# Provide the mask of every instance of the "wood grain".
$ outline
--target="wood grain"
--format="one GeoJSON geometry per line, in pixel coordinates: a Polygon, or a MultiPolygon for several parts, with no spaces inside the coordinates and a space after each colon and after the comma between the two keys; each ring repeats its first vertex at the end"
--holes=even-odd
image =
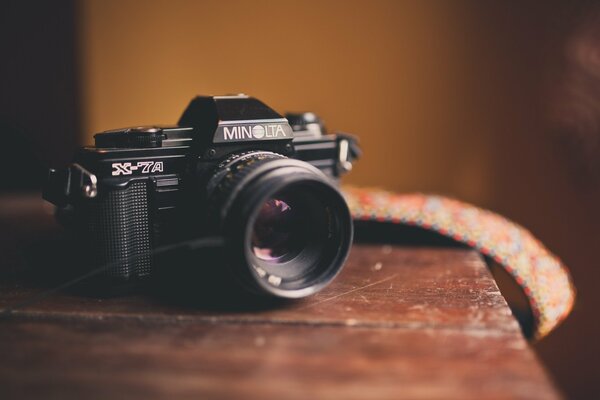
{"type": "MultiPolygon", "coordinates": [[[[227,399],[250,398],[346,398],[350,399],[391,398],[556,398],[560,396],[524,339],[517,324],[479,254],[461,249],[421,248],[381,245],[355,245],[344,271],[326,290],[304,300],[267,305],[255,310],[220,310],[208,307],[172,303],[160,298],[142,295],[100,299],[61,293],[17,312],[13,317],[0,321],[0,399],[23,398],[206,398],[227,399]]],[[[37,285],[21,280],[19,272],[28,256],[21,254],[30,238],[49,239],[59,231],[43,208],[34,200],[16,202],[14,213],[0,212],[3,240],[0,248],[5,256],[1,263],[0,308],[40,291],[37,285]]]]}

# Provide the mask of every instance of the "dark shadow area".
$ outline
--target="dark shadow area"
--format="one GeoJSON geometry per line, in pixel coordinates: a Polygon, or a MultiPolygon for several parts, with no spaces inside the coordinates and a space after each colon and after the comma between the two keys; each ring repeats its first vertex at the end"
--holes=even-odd
{"type": "MultiPolygon", "coordinates": [[[[59,291],[69,293],[76,296],[104,299],[135,295],[146,296],[163,304],[189,310],[199,310],[225,313],[254,312],[288,305],[293,301],[247,292],[223,266],[221,249],[194,251],[173,251],[157,256],[152,278],[142,281],[126,282],[109,278],[102,274],[76,283],[59,291]]],[[[41,291],[50,291],[82,276],[94,269],[103,267],[94,264],[87,254],[68,233],[62,232],[50,237],[25,243],[17,249],[20,266],[12,271],[11,281],[16,286],[37,289],[41,291]],[[85,260],[89,260],[90,264],[85,265],[85,260]]],[[[19,303],[28,299],[19,299],[19,303]]]]}
{"type": "Polygon", "coordinates": [[[438,233],[415,226],[411,226],[402,224],[384,223],[367,221],[356,221],[354,225],[355,229],[354,234],[354,241],[360,243],[385,243],[412,246],[433,246],[446,247],[467,248],[469,247],[438,233]]]}
{"type": "Polygon", "coordinates": [[[75,1],[65,0],[52,2],[8,0],[1,3],[0,10],[0,89],[0,134],[2,138],[0,149],[0,191],[39,189],[47,167],[65,164],[69,161],[76,146],[80,127],[79,71],[76,53],[76,12],[75,1]]]}

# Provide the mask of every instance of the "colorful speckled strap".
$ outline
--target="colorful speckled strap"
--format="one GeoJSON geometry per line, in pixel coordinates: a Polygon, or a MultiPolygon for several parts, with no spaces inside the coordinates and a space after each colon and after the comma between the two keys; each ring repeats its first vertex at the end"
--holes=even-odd
{"type": "Polygon", "coordinates": [[[497,261],[514,279],[523,290],[529,301],[536,323],[534,335],[538,339],[543,337],[555,328],[570,312],[574,303],[575,291],[568,271],[558,258],[551,253],[526,229],[496,214],[459,201],[438,196],[418,194],[398,194],[376,189],[362,189],[346,186],[343,190],[354,218],[358,220],[374,221],[412,225],[431,230],[474,248],[497,261]]]}

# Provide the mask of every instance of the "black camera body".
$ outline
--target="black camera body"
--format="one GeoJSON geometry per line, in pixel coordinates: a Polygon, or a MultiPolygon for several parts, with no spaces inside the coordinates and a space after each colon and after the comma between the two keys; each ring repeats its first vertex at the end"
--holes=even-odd
{"type": "Polygon", "coordinates": [[[302,297],[320,290],[339,272],[348,253],[352,238],[352,222],[345,201],[335,186],[338,178],[350,170],[359,150],[355,138],[345,134],[326,134],[318,118],[312,113],[289,115],[285,118],[255,98],[243,95],[229,96],[200,96],[192,100],[176,126],[137,127],[103,132],[95,135],[95,146],[80,149],[71,165],[62,170],[50,170],[43,197],[57,206],[60,219],[76,235],[90,267],[111,264],[99,280],[105,286],[138,284],[148,281],[158,267],[169,269],[168,257],[158,265],[153,253],[158,248],[194,238],[217,236],[224,238],[224,244],[214,264],[203,269],[224,268],[247,290],[282,297],[302,297]]]}

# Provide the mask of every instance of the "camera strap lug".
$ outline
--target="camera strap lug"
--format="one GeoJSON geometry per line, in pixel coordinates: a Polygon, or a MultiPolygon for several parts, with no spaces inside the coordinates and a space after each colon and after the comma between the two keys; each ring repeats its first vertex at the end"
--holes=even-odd
{"type": "Polygon", "coordinates": [[[347,139],[340,139],[338,146],[338,166],[343,172],[347,172],[351,171],[353,166],[349,154],[349,143],[347,139]]]}
{"type": "Polygon", "coordinates": [[[336,167],[337,177],[352,170],[353,165],[353,161],[361,156],[361,152],[356,139],[354,136],[348,134],[338,133],[337,136],[337,156],[336,167]]]}
{"type": "Polygon", "coordinates": [[[78,164],[74,163],[67,168],[60,170],[50,169],[48,175],[47,181],[43,191],[43,198],[58,206],[65,206],[71,202],[69,201],[79,197],[86,198],[93,198],[97,196],[98,192],[98,181],[96,176],[78,164]]]}

